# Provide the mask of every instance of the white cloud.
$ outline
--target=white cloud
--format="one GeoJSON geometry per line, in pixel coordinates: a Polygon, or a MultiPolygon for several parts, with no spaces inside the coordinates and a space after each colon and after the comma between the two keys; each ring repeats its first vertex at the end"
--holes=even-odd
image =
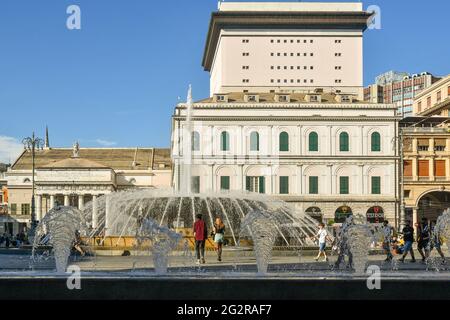
{"type": "Polygon", "coordinates": [[[100,145],[102,146],[109,147],[116,145],[117,143],[113,141],[103,140],[105,139],[96,139],[95,142],[100,145]]]}
{"type": "Polygon", "coordinates": [[[13,163],[22,152],[24,148],[23,144],[15,138],[6,136],[1,136],[0,134],[0,162],[5,163],[13,163]]]}

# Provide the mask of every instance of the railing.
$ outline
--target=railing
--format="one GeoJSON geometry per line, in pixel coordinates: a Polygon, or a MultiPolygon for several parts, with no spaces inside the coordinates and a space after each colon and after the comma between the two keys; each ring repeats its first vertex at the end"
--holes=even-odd
{"type": "Polygon", "coordinates": [[[432,127],[403,127],[405,128],[401,128],[404,133],[412,133],[416,132],[423,133],[446,133],[450,132],[450,130],[446,128],[432,127]]]}
{"type": "Polygon", "coordinates": [[[450,181],[450,177],[436,176],[434,178],[427,176],[416,177],[408,176],[404,176],[403,179],[405,182],[420,181],[427,181],[431,182],[442,181],[450,181]]]}

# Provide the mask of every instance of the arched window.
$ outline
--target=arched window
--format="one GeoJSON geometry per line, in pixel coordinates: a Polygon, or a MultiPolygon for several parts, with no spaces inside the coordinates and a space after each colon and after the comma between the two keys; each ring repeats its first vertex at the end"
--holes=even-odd
{"type": "Polygon", "coordinates": [[[259,133],[257,132],[251,132],[250,137],[250,151],[259,151],[259,133]]]}
{"type": "Polygon", "coordinates": [[[384,220],[384,212],[383,208],[378,206],[374,206],[374,207],[369,208],[366,214],[367,220],[368,222],[373,223],[382,223],[384,220]]]}
{"type": "Polygon", "coordinates": [[[221,151],[229,151],[230,146],[229,144],[230,136],[229,138],[229,133],[227,131],[223,131],[222,133],[221,131],[221,151]]]}
{"type": "Polygon", "coordinates": [[[381,151],[381,138],[379,133],[377,132],[373,132],[371,135],[371,151],[373,152],[377,152],[381,151]]]}
{"type": "Polygon", "coordinates": [[[279,151],[289,151],[289,136],[287,132],[281,132],[279,136],[279,151]]]}
{"type": "Polygon", "coordinates": [[[337,223],[341,223],[345,222],[347,218],[351,215],[352,215],[352,209],[349,207],[345,205],[340,207],[335,211],[335,218],[334,222],[337,223]]]}
{"type": "Polygon", "coordinates": [[[323,222],[323,215],[320,208],[316,207],[309,207],[305,212],[314,219],[318,222],[323,222]]]}
{"type": "Polygon", "coordinates": [[[349,136],[347,132],[341,132],[339,136],[339,150],[342,151],[349,151],[349,136]]]}
{"type": "Polygon", "coordinates": [[[315,132],[311,132],[309,135],[309,139],[308,150],[311,151],[318,151],[318,134],[315,132]]]}
{"type": "Polygon", "coordinates": [[[200,151],[200,135],[197,131],[193,131],[195,132],[192,132],[192,138],[191,142],[192,146],[192,151],[200,151]]]}

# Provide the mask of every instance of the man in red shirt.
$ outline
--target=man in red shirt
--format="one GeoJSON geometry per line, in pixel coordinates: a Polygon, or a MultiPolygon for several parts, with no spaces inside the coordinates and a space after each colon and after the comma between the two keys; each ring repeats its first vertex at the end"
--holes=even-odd
{"type": "Polygon", "coordinates": [[[205,262],[204,254],[205,252],[205,242],[207,238],[207,228],[206,223],[202,220],[202,216],[203,215],[200,214],[196,215],[196,221],[194,224],[193,230],[194,234],[195,242],[195,248],[197,259],[197,264],[200,264],[200,262],[204,264],[205,262]]]}

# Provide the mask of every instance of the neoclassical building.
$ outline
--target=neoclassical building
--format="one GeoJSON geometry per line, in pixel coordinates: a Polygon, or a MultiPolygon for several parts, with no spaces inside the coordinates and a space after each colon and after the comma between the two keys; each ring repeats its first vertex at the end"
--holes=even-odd
{"type": "MultiPolygon", "coordinates": [[[[393,105],[373,104],[356,101],[352,96],[328,94],[270,93],[250,94],[244,93],[217,94],[210,98],[194,103],[191,111],[192,129],[192,166],[191,170],[193,191],[202,193],[207,191],[234,190],[271,194],[295,205],[297,210],[310,212],[314,216],[337,221],[350,212],[365,215],[371,220],[386,217],[394,222],[398,212],[398,171],[399,159],[395,145],[398,122],[393,105]]],[[[186,160],[183,139],[185,133],[187,104],[178,104],[172,118],[172,155],[174,163],[174,188],[180,189],[183,166],[186,160]]]]}
{"type": "MultiPolygon", "coordinates": [[[[170,149],[140,148],[75,148],[46,148],[36,151],[35,164],[35,193],[36,219],[40,220],[49,210],[57,204],[82,208],[87,203],[93,200],[94,208],[98,197],[112,192],[134,188],[165,188],[170,187],[171,175],[170,149]]],[[[29,151],[25,150],[12,165],[6,174],[9,195],[8,204],[8,213],[14,222],[12,226],[14,234],[29,223],[31,216],[32,172],[32,157],[29,151]]]]}

